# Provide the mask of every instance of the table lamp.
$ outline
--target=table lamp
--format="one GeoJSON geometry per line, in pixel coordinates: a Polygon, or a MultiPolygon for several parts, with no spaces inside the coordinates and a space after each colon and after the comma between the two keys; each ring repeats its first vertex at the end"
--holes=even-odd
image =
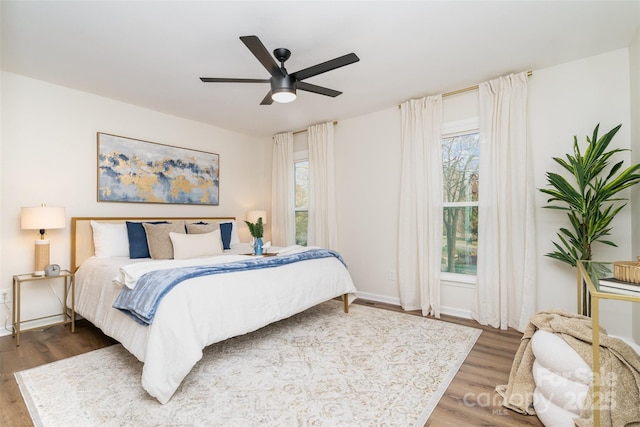
{"type": "Polygon", "coordinates": [[[21,207],[21,229],[30,230],[37,229],[40,233],[40,240],[35,240],[35,253],[34,276],[44,276],[46,266],[49,265],[50,243],[49,239],[44,239],[45,229],[57,229],[64,228],[66,224],[65,208],[55,207],[48,207],[43,204],[41,207],[21,207]]]}
{"type": "Polygon", "coordinates": [[[246,220],[252,223],[256,223],[258,219],[258,218],[262,218],[263,225],[267,223],[267,212],[263,210],[253,210],[255,211],[251,211],[247,212],[246,220]]]}

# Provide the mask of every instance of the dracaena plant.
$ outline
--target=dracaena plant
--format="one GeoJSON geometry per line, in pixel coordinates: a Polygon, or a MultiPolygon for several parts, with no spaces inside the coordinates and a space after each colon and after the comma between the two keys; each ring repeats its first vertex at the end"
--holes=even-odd
{"type": "Polygon", "coordinates": [[[548,187],[539,190],[550,196],[546,208],[566,211],[571,227],[561,227],[557,235],[560,242],[553,242],[556,250],[545,255],[576,267],[577,260],[592,260],[592,245],[597,242],[611,246],[618,246],[608,238],[612,228],[611,224],[614,218],[626,204],[626,199],[616,196],[623,190],[640,182],[640,164],[636,164],[622,170],[623,161],[619,161],[609,168],[610,163],[615,154],[626,150],[617,148],[607,151],[609,144],[622,125],[618,125],[602,136],[598,137],[599,125],[596,125],[591,138],[587,137],[587,146],[583,154],[574,135],[573,154],[567,154],[565,158],[552,158],[570,175],[568,179],[559,174],[551,172],[546,173],[548,187]]]}
{"type": "Polygon", "coordinates": [[[260,216],[255,224],[248,221],[244,221],[248,225],[251,236],[255,238],[262,238],[264,233],[264,228],[262,218],[260,216]]]}

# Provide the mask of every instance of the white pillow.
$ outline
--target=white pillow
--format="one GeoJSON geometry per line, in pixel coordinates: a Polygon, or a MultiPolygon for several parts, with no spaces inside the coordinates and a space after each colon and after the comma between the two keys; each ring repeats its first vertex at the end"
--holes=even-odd
{"type": "Polygon", "coordinates": [[[231,237],[230,242],[230,246],[231,246],[242,243],[240,241],[237,223],[236,222],[235,220],[230,220],[228,221],[224,221],[218,222],[218,224],[231,223],[232,225],[231,237]]]}
{"type": "Polygon", "coordinates": [[[590,388],[589,385],[574,381],[559,375],[544,367],[536,360],[533,365],[532,371],[537,392],[556,405],[574,414],[579,415],[583,409],[586,396],[590,388]]]}
{"type": "Polygon", "coordinates": [[[579,416],[578,415],[561,407],[541,394],[539,390],[536,388],[533,393],[533,405],[536,412],[536,415],[542,424],[546,427],[562,427],[573,426],[576,424],[572,421],[579,416]]]}
{"type": "Polygon", "coordinates": [[[224,254],[223,252],[220,229],[208,233],[194,234],[187,234],[170,232],[169,235],[173,245],[173,255],[174,259],[183,259],[224,254]]]}
{"type": "Polygon", "coordinates": [[[537,330],[532,337],[531,341],[532,351],[537,361],[544,367],[561,376],[587,385],[591,384],[593,374],[590,367],[570,345],[563,339],[559,336],[550,332],[542,330],[537,330]]]}
{"type": "Polygon", "coordinates": [[[93,239],[96,257],[129,257],[129,244],[126,223],[102,223],[91,220],[90,222],[93,232],[93,239]]]}

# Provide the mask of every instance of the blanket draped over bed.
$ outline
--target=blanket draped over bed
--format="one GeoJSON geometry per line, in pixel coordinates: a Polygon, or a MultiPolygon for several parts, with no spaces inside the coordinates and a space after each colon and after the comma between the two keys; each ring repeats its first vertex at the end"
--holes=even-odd
{"type": "Polygon", "coordinates": [[[113,306],[129,316],[137,322],[144,325],[151,325],[159,304],[163,297],[174,287],[180,283],[191,278],[226,273],[276,267],[306,260],[330,257],[335,257],[346,266],[345,262],[337,252],[326,249],[310,249],[303,252],[298,252],[290,255],[261,258],[249,258],[237,261],[219,264],[194,266],[170,269],[151,271],[142,275],[133,289],[123,287],[113,306]]]}
{"type": "MultiPolygon", "coordinates": [[[[588,317],[566,312],[552,310],[534,315],[524,333],[521,344],[514,359],[508,384],[499,386],[495,389],[504,397],[503,406],[524,414],[534,415],[533,396],[535,385],[532,368],[535,358],[532,351],[530,340],[534,333],[539,329],[553,333],[563,338],[584,360],[589,366],[593,366],[592,339],[592,320],[588,317]]],[[[631,423],[640,423],[640,356],[622,340],[607,335],[601,327],[600,346],[601,366],[603,382],[601,392],[604,398],[601,407],[601,426],[614,426],[636,425],[631,423]]],[[[577,426],[584,427],[593,426],[593,415],[592,406],[593,398],[591,390],[586,398],[583,412],[574,421],[577,426]]]]}

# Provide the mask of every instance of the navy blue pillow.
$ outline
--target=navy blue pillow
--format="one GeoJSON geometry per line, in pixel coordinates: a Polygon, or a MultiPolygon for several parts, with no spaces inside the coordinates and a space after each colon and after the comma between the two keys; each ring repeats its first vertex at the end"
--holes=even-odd
{"type": "Polygon", "coordinates": [[[231,237],[233,224],[230,222],[226,222],[228,223],[220,223],[219,226],[221,234],[221,238],[223,245],[223,247],[225,250],[230,248],[231,237]]]}
{"type": "MultiPolygon", "coordinates": [[[[129,254],[131,259],[144,258],[150,258],[150,254],[148,246],[146,232],[141,222],[132,222],[126,221],[129,243],[129,254]]],[[[169,223],[166,221],[160,221],[156,222],[147,222],[150,224],[160,224],[169,223]]]]}

